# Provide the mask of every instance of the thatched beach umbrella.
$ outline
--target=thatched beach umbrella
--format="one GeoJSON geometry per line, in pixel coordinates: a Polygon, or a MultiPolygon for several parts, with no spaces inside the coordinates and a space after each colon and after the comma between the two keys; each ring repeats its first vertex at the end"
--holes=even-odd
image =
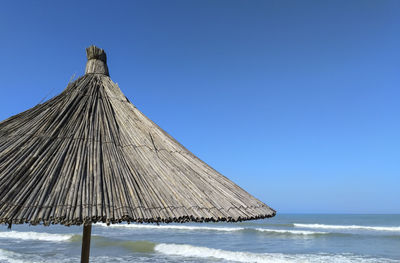
{"type": "Polygon", "coordinates": [[[92,46],[86,50],[88,59],[85,75],[67,86],[61,94],[46,102],[1,122],[0,127],[0,223],[13,224],[43,224],[84,225],[81,262],[88,262],[90,242],[91,224],[98,222],[110,223],[131,222],[149,223],[156,222],[176,222],[239,221],[271,217],[275,215],[275,211],[255,198],[199,159],[139,111],[123,94],[117,85],[110,79],[106,62],[106,54],[102,49],[92,46]]]}

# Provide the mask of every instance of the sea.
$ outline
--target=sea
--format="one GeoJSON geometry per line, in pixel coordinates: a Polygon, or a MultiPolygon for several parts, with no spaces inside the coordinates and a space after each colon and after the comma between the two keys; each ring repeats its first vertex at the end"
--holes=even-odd
{"type": "MultiPolygon", "coordinates": [[[[209,262],[217,263],[228,262],[368,262],[373,263],[400,262],[400,215],[283,214],[279,214],[274,218],[236,223],[196,223],[174,224],[117,224],[108,226],[101,223],[93,224],[90,258],[92,262],[157,262],[170,263],[183,262],[187,263],[198,262],[209,262]]],[[[45,226],[13,225],[10,231],[6,225],[0,225],[0,262],[18,263],[27,262],[80,262],[82,227],[76,226],[69,227],[58,225],[45,226]]]]}

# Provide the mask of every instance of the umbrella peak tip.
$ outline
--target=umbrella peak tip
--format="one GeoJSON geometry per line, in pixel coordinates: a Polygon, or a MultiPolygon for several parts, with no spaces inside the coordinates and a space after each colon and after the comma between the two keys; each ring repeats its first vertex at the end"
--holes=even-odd
{"type": "Polygon", "coordinates": [[[87,48],[86,47],[86,51],[87,59],[89,60],[93,59],[97,59],[102,61],[106,63],[107,61],[107,59],[106,54],[104,50],[94,45],[92,45],[87,48]]]}
{"type": "Polygon", "coordinates": [[[88,61],[87,61],[85,74],[103,74],[109,76],[109,74],[107,64],[107,59],[106,54],[104,50],[94,45],[92,45],[87,48],[86,49],[86,53],[88,61]]]}

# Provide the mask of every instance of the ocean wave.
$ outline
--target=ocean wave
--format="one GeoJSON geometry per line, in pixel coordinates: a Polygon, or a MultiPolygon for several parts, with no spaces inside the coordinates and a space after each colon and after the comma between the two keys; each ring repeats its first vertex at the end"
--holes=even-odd
{"type": "Polygon", "coordinates": [[[211,258],[236,262],[261,263],[269,262],[280,263],[288,263],[307,262],[312,263],[321,262],[334,263],[338,262],[345,263],[380,263],[399,262],[397,261],[385,258],[371,258],[347,254],[292,254],[270,253],[237,252],[218,249],[181,244],[168,244],[162,243],[155,246],[155,251],[166,255],[186,257],[205,258],[211,258]]]}
{"type": "Polygon", "coordinates": [[[317,235],[330,234],[327,232],[312,231],[300,230],[294,230],[276,229],[270,229],[260,228],[256,228],[255,230],[263,232],[273,233],[282,234],[301,235],[317,235]]]}
{"type": "Polygon", "coordinates": [[[263,222],[263,223],[247,221],[243,221],[245,222],[240,222],[236,223],[237,225],[242,226],[259,227],[293,227],[293,224],[291,223],[267,223],[263,222]]]}
{"type": "MultiPolygon", "coordinates": [[[[34,254],[24,254],[11,251],[2,249],[0,249],[0,262],[3,263],[50,263],[50,261],[48,261],[44,260],[40,255],[34,254]]],[[[52,260],[51,262],[58,262],[60,263],[65,261],[56,260],[52,260]]],[[[72,261],[68,261],[66,262],[70,262],[72,261]]]]}
{"type": "MultiPolygon", "coordinates": [[[[239,231],[243,230],[246,228],[238,227],[215,227],[195,226],[173,225],[158,225],[136,224],[112,224],[108,226],[111,227],[123,228],[144,229],[149,229],[170,230],[176,230],[197,231],[222,231],[226,232],[239,231]]],[[[103,223],[96,223],[95,226],[100,226],[107,227],[107,225],[103,223]]]]}
{"type": "Polygon", "coordinates": [[[17,259],[16,259],[18,256],[18,254],[13,252],[1,249],[0,250],[0,262],[15,263],[24,263],[25,261],[17,259]]]}
{"type": "MultiPolygon", "coordinates": [[[[56,262],[59,263],[63,263],[80,262],[80,257],[76,257],[70,256],[63,258],[58,257],[56,258],[44,258],[36,253],[36,255],[32,254],[24,254],[2,249],[0,249],[0,263],[52,263],[56,262]]],[[[107,263],[112,262],[116,263],[119,262],[123,263],[128,262],[132,262],[128,256],[128,258],[120,257],[96,256],[90,256],[90,262],[103,263],[107,263]]],[[[142,261],[136,261],[136,257],[134,262],[144,262],[142,261]]]]}
{"type": "Polygon", "coordinates": [[[383,231],[400,232],[400,226],[396,227],[378,226],[372,226],[352,225],[335,225],[315,224],[306,224],[294,223],[293,226],[296,227],[302,228],[323,229],[329,229],[358,230],[364,230],[383,231]]]}
{"type": "Polygon", "coordinates": [[[121,240],[115,240],[102,237],[97,239],[96,244],[97,247],[120,247],[128,250],[132,252],[145,253],[150,253],[154,252],[154,249],[156,245],[157,244],[149,241],[143,241],[137,240],[139,241],[121,240]]]}
{"type": "MultiPolygon", "coordinates": [[[[315,235],[330,234],[326,232],[317,231],[295,230],[280,229],[268,228],[259,228],[229,227],[214,227],[194,226],[172,225],[155,225],[133,224],[115,224],[109,226],[114,227],[121,228],[142,229],[146,229],[169,230],[173,230],[196,231],[211,231],[234,232],[240,231],[249,232],[259,232],[275,234],[296,235],[309,235],[307,236],[315,235]]],[[[98,223],[95,225],[106,227],[107,225],[103,223],[98,223]]]]}
{"type": "Polygon", "coordinates": [[[62,234],[54,234],[35,232],[22,232],[12,231],[8,231],[6,232],[0,232],[0,238],[12,239],[29,240],[37,240],[44,241],[59,242],[66,241],[70,240],[73,236],[74,235],[62,234]]]}

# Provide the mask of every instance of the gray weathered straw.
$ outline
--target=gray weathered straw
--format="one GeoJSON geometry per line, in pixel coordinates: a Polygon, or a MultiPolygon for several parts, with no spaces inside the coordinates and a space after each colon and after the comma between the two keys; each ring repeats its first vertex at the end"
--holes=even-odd
{"type": "Polygon", "coordinates": [[[264,218],[274,216],[275,211],[249,194],[199,159],[139,111],[122,93],[118,86],[109,78],[105,52],[101,49],[92,46],[87,49],[88,60],[85,75],[69,85],[61,94],[46,102],[6,120],[0,123],[0,223],[17,224],[25,223],[34,224],[62,224],[66,225],[95,223],[100,221],[105,223],[136,222],[237,221],[264,218]]]}

